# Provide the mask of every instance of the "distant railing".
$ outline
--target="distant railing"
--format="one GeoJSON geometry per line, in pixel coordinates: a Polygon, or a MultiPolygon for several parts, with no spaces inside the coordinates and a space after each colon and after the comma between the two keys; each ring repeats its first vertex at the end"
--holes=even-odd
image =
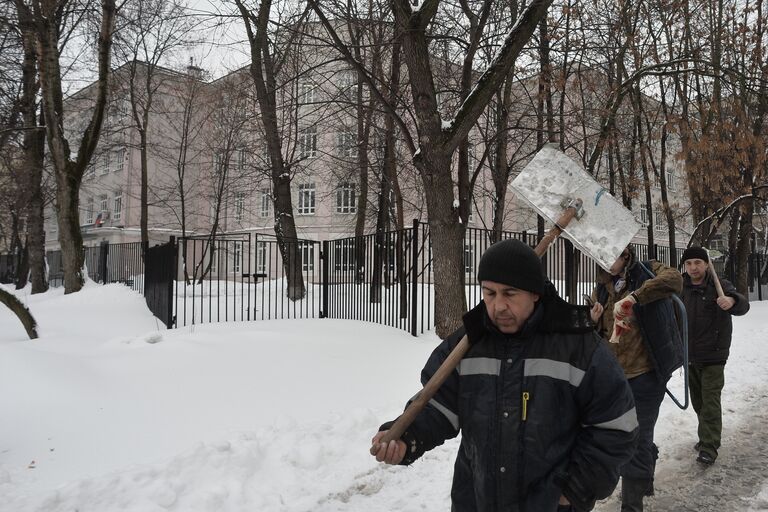
{"type": "MultiPolygon", "coordinates": [[[[151,272],[145,272],[145,253],[140,242],[98,245],[84,248],[85,265],[90,278],[101,283],[122,283],[144,294],[151,309],[169,327],[211,322],[309,318],[333,318],[363,320],[399,328],[416,335],[432,329],[434,296],[433,246],[428,224],[414,221],[410,227],[361,236],[322,241],[300,239],[280,240],[269,234],[239,233],[181,238],[154,252],[149,261],[151,272]]],[[[563,298],[572,303],[582,304],[595,286],[598,265],[561,236],[553,242],[543,259],[547,275],[563,298]]],[[[465,232],[462,280],[469,308],[481,300],[481,291],[476,280],[479,258],[495,239],[491,231],[470,226],[465,232]]],[[[683,250],[659,245],[633,244],[640,260],[655,259],[678,266],[683,250]]],[[[765,274],[766,260],[761,254],[751,254],[749,263],[750,300],[762,300],[766,290],[757,277],[765,274]]],[[[48,251],[46,255],[51,286],[63,285],[63,270],[60,251],[48,251]]],[[[14,282],[19,255],[0,255],[0,280],[14,282]]],[[[536,233],[504,231],[499,239],[516,238],[534,247],[538,240],[536,233]]],[[[723,267],[721,258],[714,262],[719,274],[734,282],[734,264],[723,267]]]]}

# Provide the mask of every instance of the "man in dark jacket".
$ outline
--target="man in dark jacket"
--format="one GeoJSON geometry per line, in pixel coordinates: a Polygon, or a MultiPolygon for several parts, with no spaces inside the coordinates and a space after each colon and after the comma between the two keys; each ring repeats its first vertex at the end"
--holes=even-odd
{"type": "Polygon", "coordinates": [[[687,310],[689,341],[689,381],[692,404],[698,418],[698,440],[696,447],[699,462],[709,465],[715,463],[721,443],[722,421],[721,394],[724,384],[724,367],[729,354],[732,330],[732,315],[744,315],[750,308],[747,298],[737,292],[733,285],[725,279],[719,280],[725,296],[719,298],[712,275],[708,272],[709,260],[707,252],[702,247],[689,247],[683,254],[684,272],[684,286],[682,298],[687,310]]]}
{"type": "Polygon", "coordinates": [[[683,365],[682,347],[670,297],[682,290],[682,278],[677,270],[657,261],[639,262],[631,244],[607,271],[600,271],[592,298],[595,304],[591,314],[599,333],[606,339],[610,339],[609,347],[616,356],[628,381],[634,397],[639,425],[637,450],[628,464],[621,468],[622,484],[622,512],[642,512],[644,497],[653,493],[653,483],[658,450],[654,442],[654,431],[667,383],[674,369],[683,365]]]}
{"type": "Polygon", "coordinates": [[[588,308],[569,305],[559,298],[553,286],[546,281],[540,260],[532,249],[518,240],[505,240],[490,247],[479,260],[478,279],[482,284],[483,301],[464,316],[464,325],[435,349],[422,372],[422,383],[427,382],[466,332],[471,344],[467,355],[400,439],[386,444],[378,443],[392,422],[384,424],[373,440],[377,460],[392,464],[410,464],[427,451],[462,433],[462,439],[455,465],[451,495],[453,512],[546,512],[591,510],[596,500],[610,496],[618,480],[620,466],[629,460],[634,450],[637,422],[631,391],[616,360],[592,328],[588,308]]]}

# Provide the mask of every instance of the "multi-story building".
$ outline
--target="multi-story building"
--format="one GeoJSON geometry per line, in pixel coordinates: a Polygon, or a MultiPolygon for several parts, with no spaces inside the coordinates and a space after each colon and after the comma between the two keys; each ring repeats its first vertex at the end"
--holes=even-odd
{"type": "MultiPolygon", "coordinates": [[[[247,67],[212,81],[204,81],[201,69],[192,66],[183,73],[161,68],[153,70],[157,89],[147,119],[148,224],[150,244],[167,241],[169,236],[203,236],[214,232],[273,234],[274,218],[271,167],[262,132],[257,102],[247,67]]],[[[372,114],[365,172],[361,174],[357,117],[357,73],[333,56],[330,47],[301,53],[302,58],[287,63],[278,97],[283,155],[292,178],[293,210],[299,237],[317,241],[354,235],[359,216],[364,216],[367,233],[374,229],[378,212],[383,144],[382,123],[372,114]],[[367,198],[361,195],[361,187],[368,187],[367,198]]],[[[81,226],[85,245],[95,245],[104,240],[114,243],[140,241],[141,149],[128,87],[129,65],[114,71],[108,115],[96,155],[84,178],[80,194],[81,226]]],[[[589,136],[597,132],[599,116],[584,105],[568,105],[571,113],[563,123],[566,151],[577,159],[588,160],[589,136]]],[[[403,219],[427,219],[423,185],[408,156],[398,149],[398,181],[404,204],[403,219]]],[[[494,189],[487,163],[480,167],[473,194],[469,226],[492,227],[494,211],[494,189]]],[[[515,105],[522,126],[529,132],[537,127],[531,99],[537,85],[535,77],[518,82],[515,105]]],[[[683,170],[669,149],[666,179],[671,204],[681,211],[687,203],[683,170]]],[[[536,231],[536,217],[509,193],[507,200],[504,229],[536,231]]],[[[657,243],[666,244],[666,221],[660,206],[660,192],[657,178],[651,192],[657,243]]],[[[78,111],[87,112],[89,86],[66,101],[73,114],[70,130],[77,126],[78,111]]],[[[470,134],[470,167],[478,165],[486,147],[478,131],[470,134]]],[[[535,149],[535,136],[511,141],[515,154],[531,156],[535,149]]],[[[58,246],[52,209],[47,217],[47,244],[50,249],[58,246]]],[[[645,200],[635,197],[631,205],[641,223],[648,223],[645,200]]],[[[676,225],[678,244],[686,242],[690,225],[683,214],[676,225]]],[[[438,97],[448,108],[456,102],[455,87],[444,86],[438,97]]],[[[597,177],[607,183],[607,172],[598,170],[597,177]]],[[[147,73],[147,65],[138,63],[138,73],[147,73]]],[[[528,159],[520,156],[516,165],[521,168],[528,159]]],[[[369,97],[363,87],[361,99],[366,103],[369,97]]],[[[636,241],[646,238],[641,230],[636,241]]]]}

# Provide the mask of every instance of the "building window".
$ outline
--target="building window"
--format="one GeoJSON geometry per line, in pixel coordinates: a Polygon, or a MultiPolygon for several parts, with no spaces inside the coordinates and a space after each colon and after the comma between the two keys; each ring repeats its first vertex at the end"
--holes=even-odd
{"type": "Polygon", "coordinates": [[[122,191],[116,191],[114,197],[113,220],[117,221],[121,219],[122,205],[122,191]]]}
{"type": "Polygon", "coordinates": [[[354,269],[354,239],[347,239],[343,240],[338,240],[334,241],[334,269],[337,271],[350,271],[354,269]]]}
{"type": "Polygon", "coordinates": [[[343,157],[356,157],[358,152],[357,135],[356,131],[349,130],[338,132],[337,137],[339,155],[343,157]]]}
{"type": "Polygon", "coordinates": [[[232,269],[233,273],[237,273],[241,271],[242,248],[242,242],[237,241],[233,243],[233,265],[232,269]]]}
{"type": "Polygon", "coordinates": [[[270,191],[267,189],[263,189],[261,192],[261,202],[260,215],[263,219],[270,216],[271,203],[272,201],[270,191]]]}
{"type": "Polygon", "coordinates": [[[209,198],[209,220],[212,224],[215,221],[217,213],[218,206],[217,201],[217,197],[213,196],[209,198]]]}
{"type": "Polygon", "coordinates": [[[116,152],[115,159],[115,167],[114,172],[119,172],[123,171],[125,162],[125,155],[126,151],[125,148],[121,148],[116,152]]]}
{"type": "Polygon", "coordinates": [[[214,272],[218,272],[218,252],[214,244],[209,245],[210,250],[210,254],[211,268],[212,268],[214,272]]]}
{"type": "Polygon", "coordinates": [[[312,126],[299,131],[299,155],[301,159],[317,157],[317,130],[316,126],[312,126]]]}
{"type": "Polygon", "coordinates": [[[235,220],[239,222],[243,220],[243,216],[245,204],[245,192],[238,192],[235,196],[235,220]]]}
{"type": "Polygon", "coordinates": [[[464,245],[464,263],[465,273],[474,274],[475,265],[474,264],[474,250],[473,246],[469,245],[464,245]]]}
{"type": "Polygon", "coordinates": [[[109,173],[110,169],[110,155],[109,151],[107,151],[102,155],[101,162],[101,166],[100,173],[101,175],[105,175],[109,173]]]}
{"type": "Polygon", "coordinates": [[[257,242],[256,247],[256,259],[257,273],[266,273],[266,250],[267,246],[266,242],[257,242]]]}
{"type": "Polygon", "coordinates": [[[213,168],[214,176],[219,177],[224,170],[225,164],[225,155],[223,151],[216,151],[213,156],[213,168]]]}
{"type": "Polygon", "coordinates": [[[336,209],[337,213],[342,213],[347,214],[356,212],[356,206],[355,183],[342,182],[337,190],[336,197],[336,209]]]}
{"type": "Polygon", "coordinates": [[[302,260],[302,271],[314,271],[314,243],[309,241],[298,241],[298,247],[300,251],[302,260]]]}
{"type": "Polygon", "coordinates": [[[311,104],[315,102],[315,92],[316,86],[312,80],[307,79],[302,82],[299,87],[299,91],[300,101],[301,104],[311,104]]]}
{"type": "Polygon", "coordinates": [[[347,70],[340,73],[338,84],[339,92],[342,98],[349,100],[352,100],[355,96],[355,91],[357,83],[357,73],[353,70],[347,70]]]}
{"type": "Polygon", "coordinates": [[[661,208],[655,207],[653,212],[655,229],[657,231],[662,231],[665,229],[666,225],[663,213],[661,208]]]}
{"type": "Polygon", "coordinates": [[[640,205],[640,221],[643,227],[647,227],[648,225],[648,220],[647,207],[644,203],[640,205]]]}
{"type": "Polygon", "coordinates": [[[94,219],[93,215],[94,211],[94,200],[92,197],[88,200],[85,212],[85,224],[93,224],[94,219]]]}
{"type": "Polygon", "coordinates": [[[93,162],[93,161],[90,162],[86,170],[86,177],[91,178],[93,178],[96,174],[96,168],[93,162]]]}
{"type": "Polygon", "coordinates": [[[100,206],[99,210],[103,213],[108,211],[108,195],[104,194],[100,196],[100,206]]]}
{"type": "Polygon", "coordinates": [[[674,169],[667,169],[666,171],[666,175],[667,189],[671,191],[677,190],[676,189],[675,176],[674,169]]]}
{"type": "Polygon", "coordinates": [[[311,215],[315,213],[315,184],[311,183],[299,184],[298,213],[302,215],[311,215]]]}
{"type": "Polygon", "coordinates": [[[238,171],[242,174],[245,170],[247,165],[247,155],[246,150],[242,149],[238,151],[238,159],[237,163],[238,167],[238,171]]]}

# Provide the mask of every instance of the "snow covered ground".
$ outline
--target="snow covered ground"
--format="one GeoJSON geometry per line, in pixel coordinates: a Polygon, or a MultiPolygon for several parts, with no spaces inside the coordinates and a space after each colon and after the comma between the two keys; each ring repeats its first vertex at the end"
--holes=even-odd
{"type": "MultiPolygon", "coordinates": [[[[400,330],[362,322],[321,319],[214,324],[165,331],[148,311],[141,296],[119,284],[102,286],[89,283],[83,292],[65,296],[61,289],[37,296],[17,291],[39,321],[40,340],[28,341],[21,325],[8,309],[0,306],[0,512],[217,511],[362,511],[449,511],[449,494],[456,439],[431,452],[411,468],[378,465],[367,452],[378,424],[397,415],[406,399],[420,388],[418,377],[422,365],[438,341],[432,333],[415,339],[400,330]]],[[[647,502],[650,511],[768,511],[768,380],[764,377],[768,362],[768,303],[753,302],[750,314],[735,320],[734,347],[726,371],[724,398],[724,445],[716,465],[702,470],[694,460],[695,416],[691,410],[682,411],[665,399],[656,433],[662,454],[657,468],[656,495],[647,502]]],[[[617,494],[597,506],[597,511],[617,511],[617,494]]],[[[681,375],[674,376],[673,391],[682,395],[681,375]]]]}

